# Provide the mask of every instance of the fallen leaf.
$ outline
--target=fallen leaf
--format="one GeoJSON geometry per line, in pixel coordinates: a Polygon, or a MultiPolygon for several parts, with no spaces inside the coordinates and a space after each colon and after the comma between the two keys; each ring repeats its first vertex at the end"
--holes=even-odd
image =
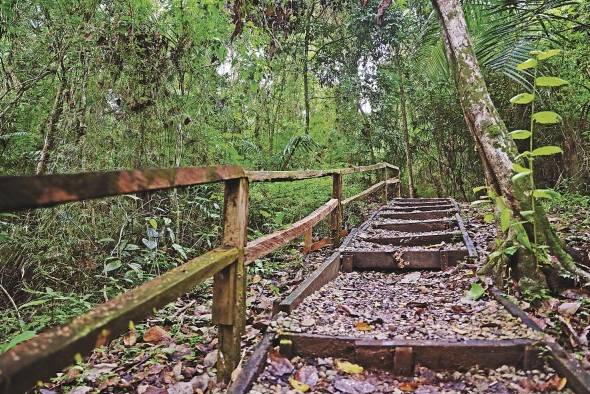
{"type": "Polygon", "coordinates": [[[581,305],[581,303],[579,302],[566,302],[561,304],[558,308],[558,313],[565,316],[572,316],[577,312],[581,305]]]}
{"type": "Polygon", "coordinates": [[[402,382],[398,387],[401,391],[406,392],[412,392],[416,390],[419,386],[420,385],[419,383],[415,381],[410,381],[412,382],[402,382]]]}
{"type": "Polygon", "coordinates": [[[339,310],[343,311],[351,317],[358,317],[359,315],[351,308],[346,305],[342,304],[339,304],[338,307],[339,310]]]}
{"type": "Polygon", "coordinates": [[[84,377],[86,381],[94,382],[102,375],[111,372],[118,365],[114,363],[102,363],[95,365],[90,369],[85,372],[84,377]]]}
{"type": "Polygon", "coordinates": [[[351,363],[347,361],[336,360],[336,368],[342,372],[349,374],[359,374],[363,372],[363,367],[357,364],[351,363]]]}
{"type": "Polygon", "coordinates": [[[209,383],[211,379],[207,373],[204,373],[195,377],[190,380],[194,390],[198,390],[205,391],[209,385],[209,383]]]}
{"type": "Polygon", "coordinates": [[[218,352],[217,350],[213,350],[206,355],[203,361],[203,365],[208,368],[212,367],[216,364],[218,356],[218,352]]]}
{"type": "Polygon", "coordinates": [[[343,393],[352,394],[367,394],[372,393],[376,390],[375,386],[370,383],[366,381],[360,381],[353,379],[342,378],[335,381],[333,385],[335,389],[343,393]]]}
{"type": "Polygon", "coordinates": [[[164,340],[170,339],[170,334],[160,326],[152,326],[146,330],[143,336],[143,340],[144,342],[156,344],[164,340]]]}
{"type": "Polygon", "coordinates": [[[286,358],[281,356],[275,348],[269,352],[268,358],[269,368],[270,373],[275,376],[280,376],[292,373],[294,370],[294,368],[290,361],[286,358]]]}
{"type": "Polygon", "coordinates": [[[561,378],[559,383],[556,388],[559,391],[563,390],[567,384],[567,380],[564,376],[564,378],[561,378]]]}
{"type": "Polygon", "coordinates": [[[415,283],[420,279],[421,275],[422,274],[418,271],[410,273],[409,273],[404,276],[400,281],[399,283],[404,284],[411,284],[415,283]]]}
{"type": "Polygon", "coordinates": [[[289,378],[289,381],[291,385],[295,390],[303,393],[307,392],[310,388],[310,386],[297,380],[293,378],[289,378]]]}
{"type": "Polygon", "coordinates": [[[91,390],[92,392],[92,388],[87,386],[78,386],[69,391],[69,394],[85,394],[90,392],[91,390]]]}
{"type": "Polygon", "coordinates": [[[315,325],[315,319],[314,319],[310,317],[306,317],[301,321],[301,325],[306,327],[310,327],[315,325]]]}
{"type": "Polygon", "coordinates": [[[179,382],[168,386],[168,394],[192,394],[195,392],[193,386],[191,382],[179,382]]]}
{"type": "Polygon", "coordinates": [[[364,321],[360,321],[356,323],[355,324],[355,329],[358,331],[371,331],[372,329],[370,325],[366,322],[364,321]]]}
{"type": "Polygon", "coordinates": [[[124,335],[123,340],[124,345],[128,347],[135,345],[137,341],[137,334],[135,330],[131,330],[124,335]]]}
{"type": "Polygon", "coordinates": [[[295,373],[294,377],[297,381],[305,384],[310,387],[312,387],[316,385],[319,379],[319,376],[317,370],[314,366],[304,366],[295,373]]]}

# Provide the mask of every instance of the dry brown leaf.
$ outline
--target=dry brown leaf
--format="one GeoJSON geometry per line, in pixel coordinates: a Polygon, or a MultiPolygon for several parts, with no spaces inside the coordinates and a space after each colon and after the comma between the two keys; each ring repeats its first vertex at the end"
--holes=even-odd
{"type": "Polygon", "coordinates": [[[123,338],[123,342],[125,346],[129,347],[135,345],[137,341],[137,334],[135,330],[131,330],[125,334],[123,338]]]}
{"type": "Polygon", "coordinates": [[[145,342],[152,343],[156,344],[164,340],[170,339],[170,334],[160,326],[152,326],[146,330],[143,336],[143,341],[145,342]]]}
{"type": "Polygon", "coordinates": [[[268,358],[269,366],[269,370],[272,375],[276,376],[280,376],[294,372],[294,368],[288,358],[282,357],[276,349],[272,349],[269,353],[268,358]]]}
{"type": "Polygon", "coordinates": [[[371,331],[372,329],[370,325],[366,322],[364,321],[360,321],[356,323],[355,324],[355,329],[358,331],[371,331]]]}

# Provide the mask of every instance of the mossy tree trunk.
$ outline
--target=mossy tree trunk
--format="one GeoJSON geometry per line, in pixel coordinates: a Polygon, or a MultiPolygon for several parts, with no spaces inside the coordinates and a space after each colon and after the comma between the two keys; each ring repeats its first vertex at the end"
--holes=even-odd
{"type": "MultiPolygon", "coordinates": [[[[516,218],[526,220],[520,216],[520,212],[532,209],[530,199],[527,195],[528,182],[524,177],[514,183],[511,179],[513,174],[512,165],[519,152],[491,99],[482,73],[476,59],[470,37],[468,33],[464,14],[459,0],[432,0],[439,17],[447,52],[447,57],[453,73],[465,119],[485,169],[487,183],[494,191],[496,195],[501,196],[516,218]]],[[[550,253],[558,259],[550,265],[539,269],[534,254],[520,247],[516,257],[516,264],[512,273],[520,280],[521,285],[529,288],[550,287],[555,283],[552,279],[560,270],[565,270],[576,276],[590,280],[590,274],[577,267],[569,254],[565,252],[562,244],[551,227],[545,213],[540,204],[535,204],[536,238],[539,244],[548,245],[550,253]]],[[[502,243],[511,244],[515,235],[512,228],[503,235],[502,243]]],[[[506,266],[488,266],[483,269],[498,274],[506,272],[506,266]]],[[[529,239],[534,239],[533,226],[524,224],[529,239]]]]}

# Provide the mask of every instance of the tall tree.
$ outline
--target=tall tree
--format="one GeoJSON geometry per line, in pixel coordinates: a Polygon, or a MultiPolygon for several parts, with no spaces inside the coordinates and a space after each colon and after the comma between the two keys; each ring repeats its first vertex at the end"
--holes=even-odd
{"type": "MultiPolygon", "coordinates": [[[[518,150],[490,97],[483,75],[478,64],[468,32],[464,14],[459,0],[433,0],[433,5],[438,14],[446,47],[447,57],[452,69],[465,120],[475,142],[477,151],[484,166],[488,185],[511,210],[513,215],[521,220],[528,239],[536,239],[539,244],[548,246],[549,250],[557,259],[550,267],[548,262],[541,267],[537,265],[537,249],[530,250],[520,247],[516,253],[517,263],[515,273],[519,279],[522,287],[531,289],[555,285],[550,279],[558,272],[563,269],[586,280],[590,280],[590,274],[576,266],[570,255],[566,253],[561,242],[550,225],[542,206],[537,204],[533,207],[527,194],[528,181],[522,178],[512,182],[513,162],[517,162],[518,150]],[[537,226],[532,226],[522,212],[534,210],[533,216],[537,226]]],[[[502,259],[489,262],[483,271],[503,272],[505,268],[502,259]]],[[[515,233],[516,226],[512,226],[504,233],[503,242],[511,244],[521,235],[515,233]]]]}

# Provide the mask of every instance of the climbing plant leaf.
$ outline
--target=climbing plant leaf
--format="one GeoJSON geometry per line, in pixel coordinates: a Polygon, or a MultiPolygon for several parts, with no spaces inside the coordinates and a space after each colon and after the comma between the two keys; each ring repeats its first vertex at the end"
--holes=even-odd
{"type": "Polygon", "coordinates": [[[532,156],[545,156],[563,153],[562,149],[560,147],[554,146],[545,146],[534,149],[532,153],[532,156]]]}
{"type": "Polygon", "coordinates": [[[522,71],[525,70],[536,67],[538,64],[538,63],[537,59],[533,58],[531,58],[517,65],[517,69],[522,71]]]}
{"type": "Polygon", "coordinates": [[[511,132],[510,131],[510,135],[513,139],[517,140],[520,140],[529,138],[532,134],[529,130],[515,130],[511,132]]]}
{"type": "Polygon", "coordinates": [[[554,112],[550,111],[540,111],[542,112],[538,112],[533,115],[533,119],[538,123],[543,124],[555,124],[559,123],[563,120],[562,119],[560,115],[554,112]]]}
{"type": "Polygon", "coordinates": [[[510,101],[513,104],[520,104],[522,105],[531,103],[534,99],[534,95],[529,93],[521,93],[511,98],[510,101]]]}
{"type": "Polygon", "coordinates": [[[542,76],[535,79],[535,85],[539,87],[558,87],[563,86],[569,84],[569,82],[561,78],[557,77],[546,76],[542,76]]]}
{"type": "Polygon", "coordinates": [[[548,59],[559,54],[562,51],[559,49],[549,49],[551,50],[542,51],[538,51],[538,50],[529,52],[534,55],[535,55],[538,60],[543,60],[548,59]]]}

